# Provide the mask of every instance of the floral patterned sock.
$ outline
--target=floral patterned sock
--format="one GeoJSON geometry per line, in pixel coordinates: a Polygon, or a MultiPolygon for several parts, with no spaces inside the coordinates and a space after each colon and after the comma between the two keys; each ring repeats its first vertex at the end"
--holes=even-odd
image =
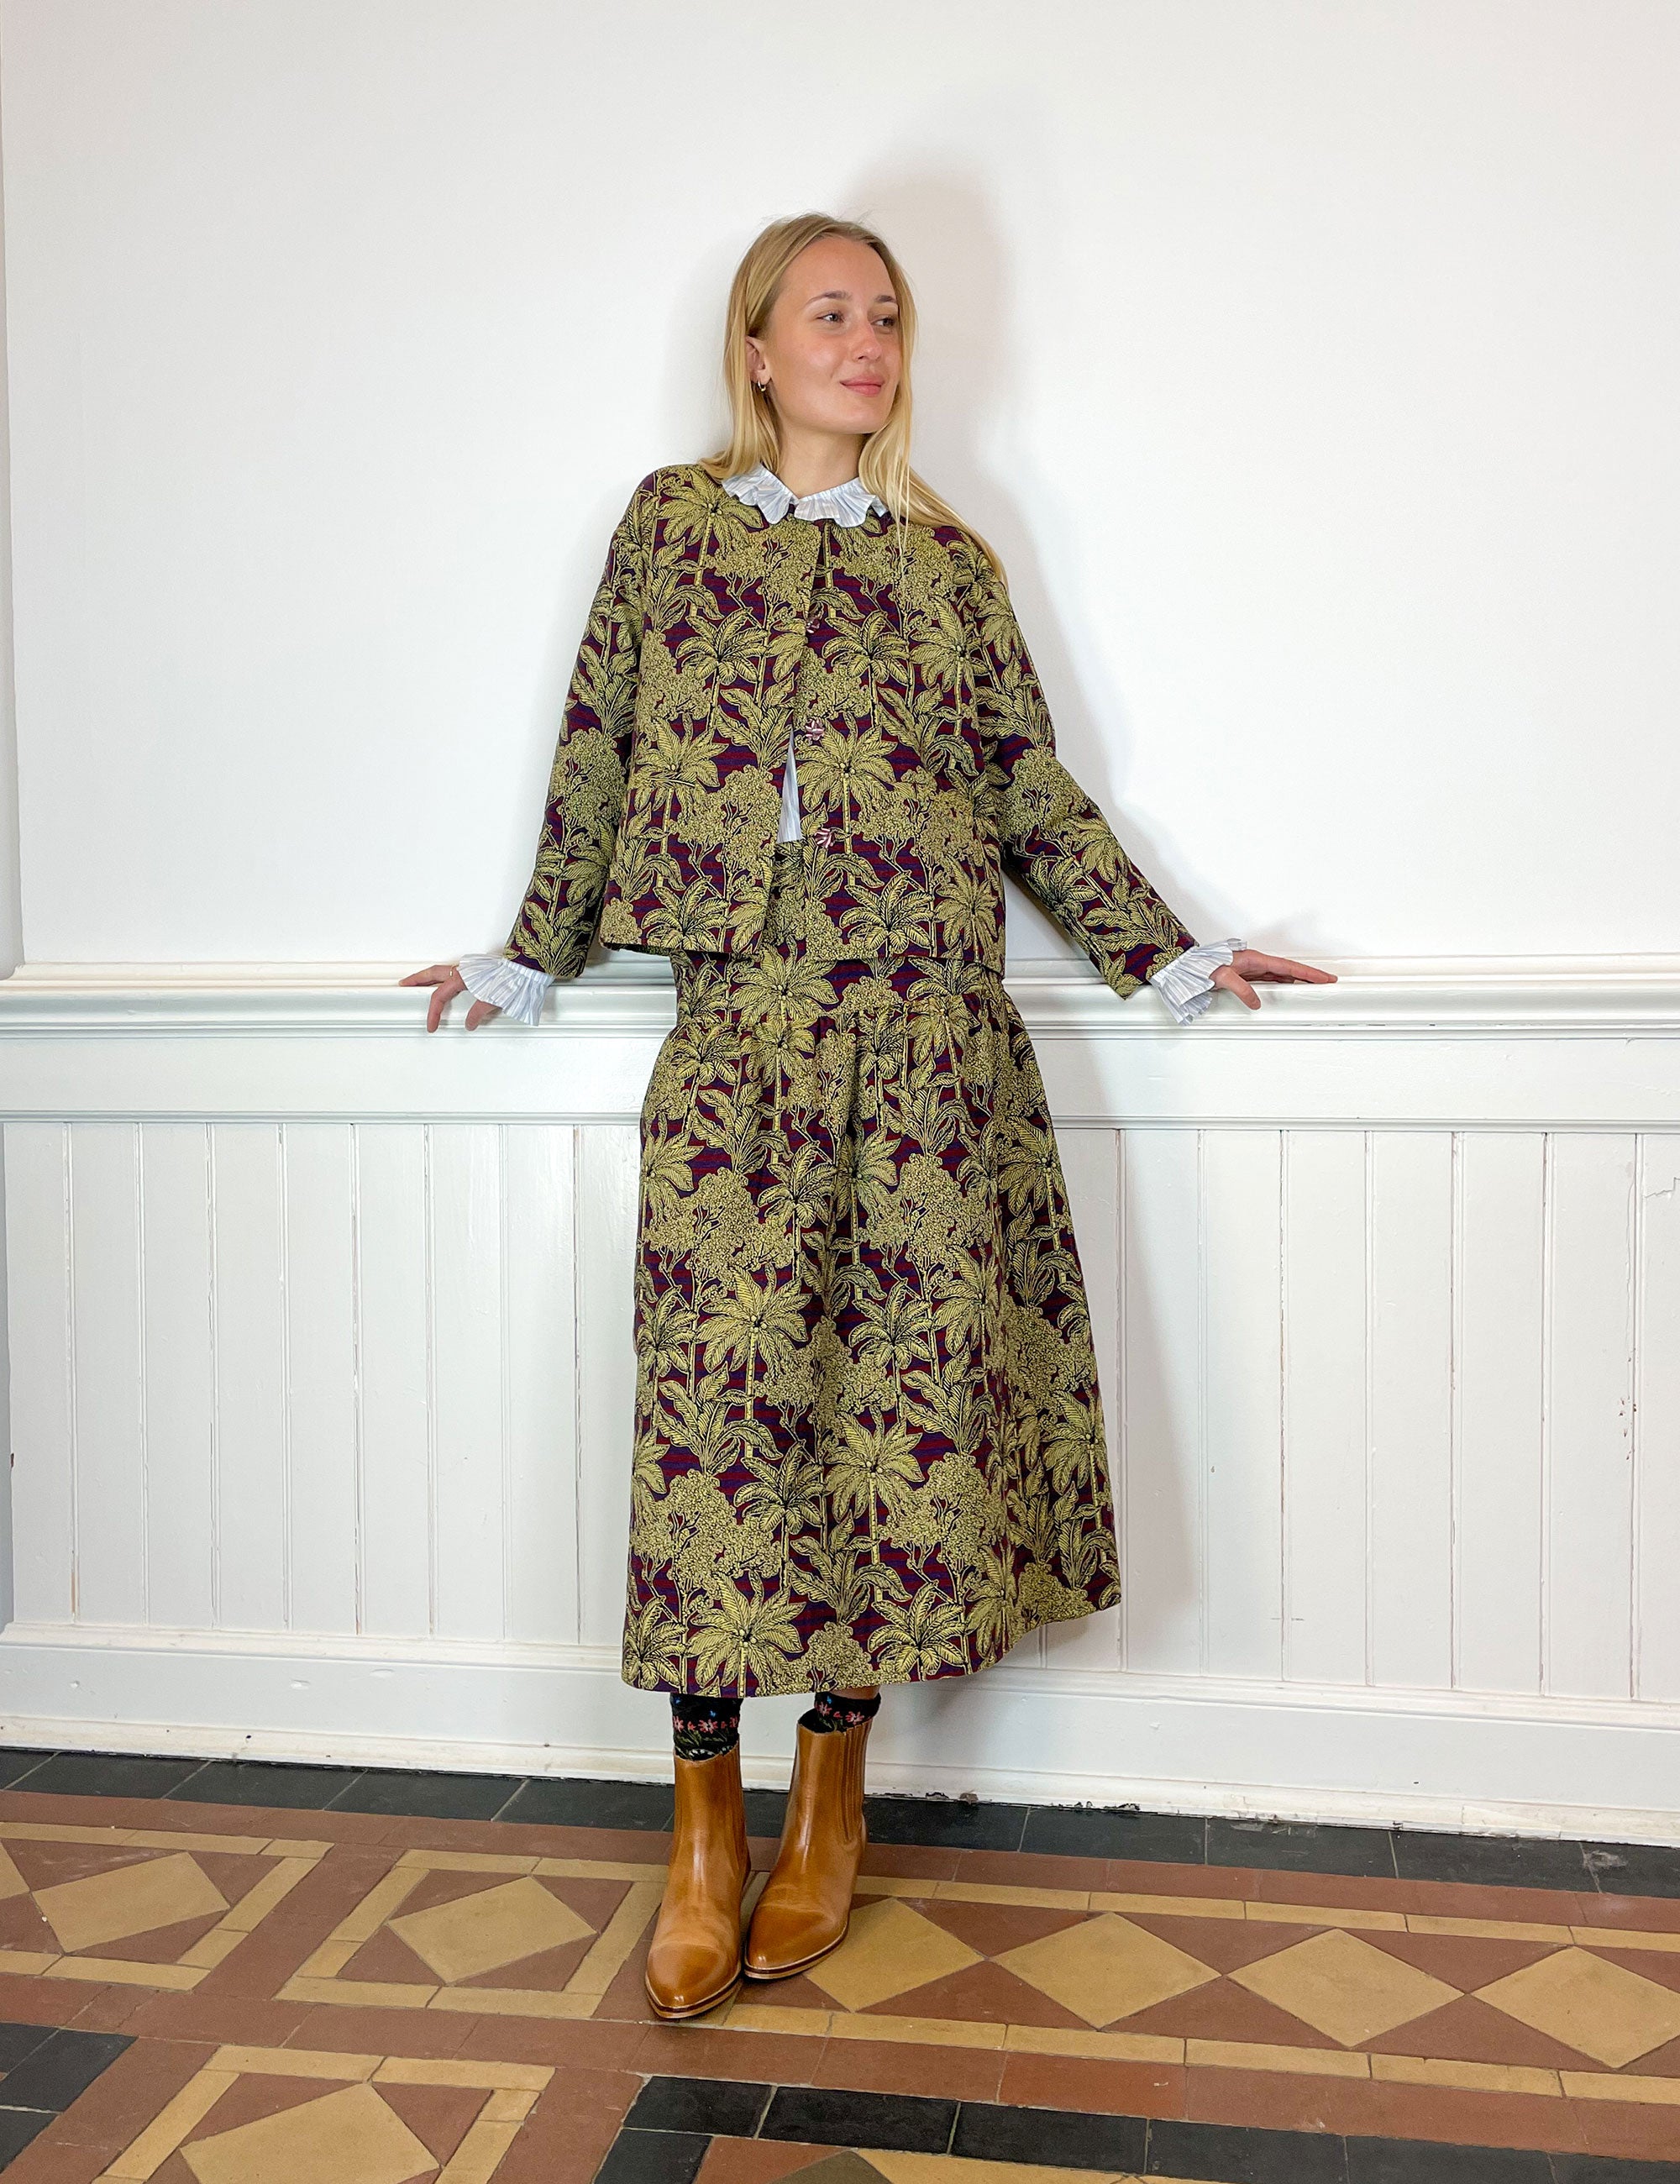
{"type": "Polygon", "coordinates": [[[723,1755],[738,1744],[741,1709],[740,1698],[695,1696],[673,1693],[670,1698],[675,1749],[677,1756],[687,1760],[704,1760],[723,1755]]]}
{"type": "Polygon", "coordinates": [[[845,1730],[873,1719],[881,1703],[879,1694],[868,1699],[851,1698],[838,1691],[820,1691],[814,1694],[815,1703],[811,1710],[800,1718],[799,1725],[818,1733],[845,1730]]]}

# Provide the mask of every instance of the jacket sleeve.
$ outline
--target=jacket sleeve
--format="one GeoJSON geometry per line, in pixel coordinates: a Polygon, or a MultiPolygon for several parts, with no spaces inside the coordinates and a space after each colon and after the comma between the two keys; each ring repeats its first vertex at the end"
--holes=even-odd
{"type": "Polygon", "coordinates": [[[647,528],[653,506],[654,476],[643,480],[612,536],[562,712],[532,875],[502,955],[558,980],[575,978],[583,967],[597,926],[624,806],[643,632],[647,528]]]}
{"type": "Polygon", "coordinates": [[[988,787],[993,794],[1004,867],[1027,889],[1093,962],[1113,991],[1123,998],[1196,944],[1193,937],[1121,848],[1103,813],[1055,756],[1054,724],[1001,577],[987,560],[977,554],[976,580],[967,593],[967,644],[988,787]]]}

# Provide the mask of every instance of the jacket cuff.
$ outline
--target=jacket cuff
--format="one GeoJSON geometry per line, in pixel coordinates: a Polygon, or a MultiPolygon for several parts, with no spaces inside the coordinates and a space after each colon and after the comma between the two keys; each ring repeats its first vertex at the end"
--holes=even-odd
{"type": "Polygon", "coordinates": [[[554,981],[548,972],[513,961],[498,953],[474,953],[460,956],[456,967],[472,997],[496,1006],[503,1014],[526,1025],[539,1022],[547,990],[554,981]]]}
{"type": "Polygon", "coordinates": [[[1150,975],[1149,983],[1160,995],[1177,1022],[1188,1023],[1210,1006],[1215,989],[1211,973],[1216,967],[1230,964],[1235,953],[1246,945],[1242,940],[1234,939],[1223,943],[1199,944],[1189,948],[1150,975]]]}

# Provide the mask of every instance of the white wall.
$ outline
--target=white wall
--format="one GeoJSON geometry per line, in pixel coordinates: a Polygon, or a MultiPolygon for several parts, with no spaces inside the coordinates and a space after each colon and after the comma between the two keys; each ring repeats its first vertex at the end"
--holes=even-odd
{"type": "MultiPolygon", "coordinates": [[[[714,352],[728,269],[760,220],[815,202],[876,216],[905,254],[926,306],[921,460],[1005,549],[1072,761],[1197,929],[1345,956],[1680,950],[1672,849],[1680,765],[1672,715],[1680,651],[1680,15],[1666,0],[915,0],[871,25],[747,0],[7,0],[2,16],[25,941],[31,960],[426,958],[501,939],[528,870],[558,700],[609,523],[640,473],[702,450],[716,426],[714,352]]],[[[1022,916],[1017,952],[1054,952],[1043,921],[1022,916]]]]}

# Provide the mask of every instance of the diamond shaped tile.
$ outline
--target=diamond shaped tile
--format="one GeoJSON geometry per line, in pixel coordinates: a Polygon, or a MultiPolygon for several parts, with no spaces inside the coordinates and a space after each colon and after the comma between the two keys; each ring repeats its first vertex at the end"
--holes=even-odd
{"type": "Polygon", "coordinates": [[[1477,1990],[1478,1998],[1610,2068],[1619,2068],[1680,2034],[1680,1994],[1578,1947],[1569,1947],[1477,1990]]]}
{"type": "Polygon", "coordinates": [[[1116,1914],[1106,1914],[1001,1953],[996,1961],[1094,2027],[1106,2025],[1213,1980],[1217,1975],[1201,1962],[1116,1914]]]}
{"type": "Polygon", "coordinates": [[[1380,2035],[1459,1997],[1460,1990],[1342,1930],[1329,1930],[1232,1972],[1233,1980],[1340,2043],[1349,2046],[1380,2035]]]}
{"type": "Polygon", "coordinates": [[[848,2010],[859,2010],[981,1961],[976,1952],[900,1900],[887,1897],[854,1913],[847,1938],[834,1953],[813,1968],[807,1976],[848,2010]]]}
{"type": "Polygon", "coordinates": [[[595,1930],[533,1876],[527,1876],[391,1920],[391,1929],[446,1983],[459,1982],[582,1937],[595,1930]]]}
{"type": "Polygon", "coordinates": [[[180,1853],[124,1866],[36,1891],[36,1902],[52,1926],[62,1948],[72,1952],[91,1948],[189,1919],[217,1914],[228,1909],[227,1900],[190,1854],[180,1853]]]}
{"type": "Polygon", "coordinates": [[[369,2085],[359,2084],[186,2145],[182,2156],[199,2184],[410,2184],[410,2180],[436,2175],[437,2164],[427,2148],[369,2085]]]}

